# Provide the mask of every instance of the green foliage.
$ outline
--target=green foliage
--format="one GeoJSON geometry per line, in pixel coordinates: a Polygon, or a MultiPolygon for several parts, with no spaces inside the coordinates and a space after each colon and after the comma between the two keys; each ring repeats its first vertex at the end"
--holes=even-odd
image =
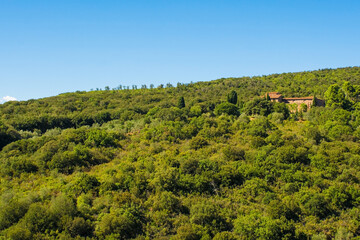
{"type": "Polygon", "coordinates": [[[269,101],[271,100],[269,93],[267,93],[266,96],[266,100],[269,101]]]}
{"type": "Polygon", "coordinates": [[[116,141],[114,135],[115,134],[108,133],[108,132],[104,130],[95,129],[89,132],[88,132],[86,141],[85,142],[86,145],[96,147],[101,147],[99,146],[107,147],[116,146],[116,141]]]}
{"type": "Polygon", "coordinates": [[[232,147],[228,146],[224,148],[223,151],[224,156],[227,161],[234,161],[245,160],[245,150],[243,148],[239,147],[232,147]]]}
{"type": "Polygon", "coordinates": [[[84,218],[80,217],[75,217],[70,223],[68,227],[67,228],[71,236],[74,237],[79,236],[84,237],[88,237],[92,235],[93,229],[91,225],[90,221],[86,221],[84,218]]]}
{"type": "Polygon", "coordinates": [[[235,233],[239,234],[241,239],[295,239],[295,229],[293,225],[282,218],[280,219],[271,219],[270,217],[264,216],[261,212],[253,211],[249,215],[243,216],[238,217],[235,222],[235,233]]]}
{"type": "Polygon", "coordinates": [[[236,105],[238,101],[238,96],[236,92],[236,90],[235,92],[234,90],[230,92],[227,96],[227,100],[228,102],[233,104],[236,105]]]}
{"type": "MultiPolygon", "coordinates": [[[[273,112],[274,110],[274,103],[265,99],[260,98],[256,98],[252,100],[248,102],[247,102],[242,110],[245,113],[249,115],[259,115],[266,116],[273,112]]],[[[280,108],[279,106],[279,111],[281,111],[280,108]]]]}
{"type": "Polygon", "coordinates": [[[80,193],[86,193],[92,190],[95,190],[100,184],[96,177],[95,176],[91,176],[85,173],[80,173],[77,178],[75,184],[74,188],[80,193]]]}
{"type": "Polygon", "coordinates": [[[201,116],[202,112],[202,110],[200,106],[199,105],[195,105],[191,107],[190,110],[189,115],[193,117],[197,117],[201,116]]]}
{"type": "Polygon", "coordinates": [[[75,206],[73,200],[66,196],[62,195],[61,195],[52,199],[50,209],[52,213],[53,216],[59,219],[64,216],[68,216],[73,217],[76,215],[77,211],[75,206]]]}
{"type": "Polygon", "coordinates": [[[89,162],[90,162],[92,157],[91,154],[87,148],[81,145],[78,145],[74,147],[73,151],[66,151],[59,153],[55,154],[52,158],[52,159],[48,164],[49,169],[57,169],[62,172],[67,173],[71,173],[74,169],[75,166],[87,166],[89,162]]]}
{"type": "Polygon", "coordinates": [[[20,134],[12,128],[6,125],[0,121],[0,150],[5,146],[10,143],[12,142],[20,139],[20,134]]]}
{"type": "Polygon", "coordinates": [[[319,144],[322,138],[323,138],[318,128],[319,127],[313,126],[306,126],[304,132],[304,136],[309,139],[315,141],[316,144],[319,144]]]}
{"type": "Polygon", "coordinates": [[[248,134],[252,136],[256,136],[263,137],[263,138],[268,136],[269,132],[276,129],[276,126],[270,122],[267,118],[260,116],[250,122],[248,130],[248,134]]]}
{"type": "Polygon", "coordinates": [[[348,109],[351,108],[351,102],[347,99],[345,94],[338,84],[332,84],[324,94],[327,106],[338,107],[340,107],[344,109],[348,109]]]}
{"type": "Polygon", "coordinates": [[[307,112],[308,108],[306,104],[304,103],[303,102],[300,106],[300,111],[303,112],[307,112]]]}
{"type": "Polygon", "coordinates": [[[48,229],[53,229],[55,224],[54,220],[51,215],[49,211],[43,206],[39,203],[33,203],[30,207],[28,211],[25,215],[23,220],[26,227],[28,229],[34,234],[37,233],[43,233],[48,229]]]}
{"type": "Polygon", "coordinates": [[[316,100],[316,96],[314,95],[312,100],[311,107],[316,107],[317,101],[316,100]]]}
{"type": "Polygon", "coordinates": [[[123,208],[117,209],[111,209],[110,212],[99,216],[99,223],[95,231],[96,235],[99,237],[111,236],[112,238],[121,239],[127,239],[134,238],[138,235],[141,235],[142,231],[142,222],[144,221],[142,212],[138,207],[134,206],[124,206],[123,208]]]}
{"type": "Polygon", "coordinates": [[[178,100],[177,108],[178,107],[180,109],[185,107],[185,101],[183,96],[181,96],[178,100]]]}
{"type": "Polygon", "coordinates": [[[284,119],[288,119],[290,116],[290,111],[287,105],[288,104],[283,103],[279,103],[275,102],[273,106],[273,109],[274,113],[279,113],[283,114],[284,119]]]}
{"type": "Polygon", "coordinates": [[[162,86],[129,90],[126,86],[114,90],[68,93],[44,99],[4,103],[0,107],[0,239],[215,239],[359,239],[360,219],[360,104],[359,100],[360,68],[356,67],[252,77],[220,79],[216,81],[162,86]],[[328,100],[327,107],[313,107],[297,111],[298,107],[283,103],[271,102],[263,92],[278,91],[288,98],[315,95],[328,100]],[[189,102],[185,107],[177,101],[182,98],[189,102]],[[231,102],[219,102],[228,97],[231,102]]]}
{"type": "Polygon", "coordinates": [[[208,145],[208,142],[203,137],[199,136],[198,137],[194,137],[190,142],[190,146],[191,148],[196,150],[204,147],[208,145]]]}
{"type": "Polygon", "coordinates": [[[177,230],[177,234],[173,237],[170,239],[175,240],[196,240],[201,239],[201,238],[200,234],[196,233],[196,231],[192,228],[191,224],[186,224],[182,226],[180,226],[177,230]]]}
{"type": "Polygon", "coordinates": [[[240,113],[239,108],[235,105],[231,103],[225,102],[216,106],[214,112],[217,116],[219,116],[223,114],[238,116],[240,115],[240,113]]]}
{"type": "Polygon", "coordinates": [[[314,195],[304,201],[306,202],[303,203],[303,207],[306,214],[310,215],[314,215],[318,217],[319,218],[324,218],[330,214],[330,209],[328,208],[328,204],[325,199],[321,194],[314,194],[314,195]]]}
{"type": "Polygon", "coordinates": [[[192,206],[190,209],[190,222],[194,224],[203,226],[210,235],[213,235],[218,232],[229,230],[230,226],[227,224],[226,219],[225,219],[219,214],[220,210],[219,206],[217,206],[213,204],[205,203],[201,202],[192,206]]]}
{"type": "Polygon", "coordinates": [[[10,228],[6,231],[6,236],[8,239],[15,240],[31,240],[32,238],[31,232],[27,229],[22,226],[14,225],[16,226],[14,226],[10,228]]]}
{"type": "Polygon", "coordinates": [[[1,197],[1,203],[0,205],[2,206],[0,210],[0,230],[3,230],[18,222],[26,213],[28,209],[31,202],[27,199],[18,199],[10,194],[3,194],[1,197]]]}

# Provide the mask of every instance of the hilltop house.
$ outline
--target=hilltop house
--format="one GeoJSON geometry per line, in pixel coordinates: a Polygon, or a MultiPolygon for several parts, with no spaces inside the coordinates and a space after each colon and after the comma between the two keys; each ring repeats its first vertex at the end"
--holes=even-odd
{"type": "Polygon", "coordinates": [[[314,106],[325,106],[325,101],[321,99],[319,99],[313,96],[307,97],[288,98],[284,98],[280,93],[276,92],[269,92],[268,95],[271,101],[275,101],[280,103],[293,104],[297,104],[299,109],[301,105],[302,104],[306,104],[306,105],[309,109],[312,105],[313,103],[317,104],[314,106]]]}

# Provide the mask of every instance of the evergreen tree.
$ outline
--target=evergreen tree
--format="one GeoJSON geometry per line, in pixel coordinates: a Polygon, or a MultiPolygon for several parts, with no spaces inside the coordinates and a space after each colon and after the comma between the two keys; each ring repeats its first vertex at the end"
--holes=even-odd
{"type": "Polygon", "coordinates": [[[316,107],[316,97],[314,94],[312,102],[311,107],[316,107]]]}
{"type": "Polygon", "coordinates": [[[185,101],[183,96],[181,96],[178,101],[178,108],[180,108],[180,109],[185,107],[185,101]]]}
{"type": "Polygon", "coordinates": [[[233,104],[237,104],[238,98],[236,91],[234,91],[234,90],[229,93],[231,94],[228,94],[227,99],[228,102],[233,104]]]}
{"type": "Polygon", "coordinates": [[[331,106],[340,107],[344,109],[350,109],[352,104],[351,103],[346,97],[345,93],[344,92],[340,87],[338,84],[334,84],[330,86],[324,94],[327,106],[331,106]]]}
{"type": "Polygon", "coordinates": [[[269,93],[267,93],[266,96],[266,100],[270,101],[271,99],[269,95],[269,93]]]}

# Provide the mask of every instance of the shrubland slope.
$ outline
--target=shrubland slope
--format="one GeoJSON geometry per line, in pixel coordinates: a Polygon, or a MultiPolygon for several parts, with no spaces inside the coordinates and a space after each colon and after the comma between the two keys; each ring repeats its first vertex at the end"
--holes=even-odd
{"type": "Polygon", "coordinates": [[[53,97],[22,102],[10,102],[0,105],[0,235],[9,239],[221,239],[347,239],[360,237],[360,67],[294,73],[276,74],[265,76],[221,79],[209,82],[160,86],[152,89],[114,90],[67,93],[53,97]],[[266,100],[261,96],[270,91],[279,91],[286,97],[315,96],[326,99],[327,107],[302,108],[298,112],[295,107],[266,100]]]}

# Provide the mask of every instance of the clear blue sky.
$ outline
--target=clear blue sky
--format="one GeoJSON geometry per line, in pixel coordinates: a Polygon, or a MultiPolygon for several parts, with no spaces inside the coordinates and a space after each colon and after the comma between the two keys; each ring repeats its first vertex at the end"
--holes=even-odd
{"type": "Polygon", "coordinates": [[[360,66],[360,0],[288,0],[284,1],[270,0],[217,0],[185,0],[130,0],[126,1],[116,0],[0,0],[0,97],[9,96],[22,100],[45,97],[76,90],[88,90],[107,86],[153,84],[203,81],[207,81],[223,77],[235,77],[339,67],[360,66]]]}

